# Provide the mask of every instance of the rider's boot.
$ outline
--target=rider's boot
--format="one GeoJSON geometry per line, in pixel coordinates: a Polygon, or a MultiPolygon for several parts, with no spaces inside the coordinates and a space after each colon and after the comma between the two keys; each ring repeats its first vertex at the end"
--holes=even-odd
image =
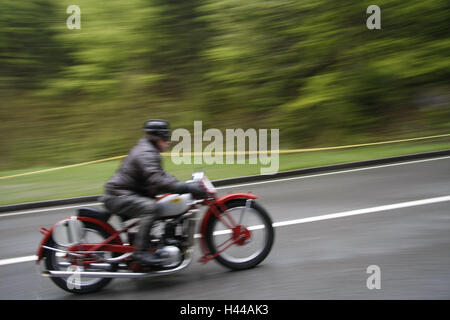
{"type": "Polygon", "coordinates": [[[139,226],[139,230],[136,236],[135,241],[136,251],[133,256],[137,260],[141,263],[146,265],[155,266],[160,266],[164,261],[167,258],[160,254],[154,253],[148,250],[150,245],[150,231],[155,219],[156,214],[147,214],[141,218],[139,226]]]}

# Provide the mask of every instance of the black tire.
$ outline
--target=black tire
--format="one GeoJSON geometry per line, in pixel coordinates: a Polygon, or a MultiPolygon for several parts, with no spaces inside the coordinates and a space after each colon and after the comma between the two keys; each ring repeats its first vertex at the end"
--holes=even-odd
{"type": "MultiPolygon", "coordinates": [[[[98,278],[98,280],[92,284],[88,285],[80,285],[78,289],[77,286],[70,288],[67,282],[67,278],[51,277],[49,278],[59,287],[64,290],[72,293],[81,294],[89,293],[98,291],[104,287],[111,282],[112,278],[98,278]]],[[[51,250],[46,249],[44,253],[45,263],[47,270],[57,271],[60,270],[57,261],[56,252],[51,250]]],[[[104,239],[108,238],[110,236],[109,232],[104,229],[100,226],[96,224],[89,222],[83,221],[84,228],[94,230],[98,232],[104,239]]],[[[50,247],[57,247],[57,245],[51,237],[50,238],[46,245],[50,247]]],[[[112,264],[109,271],[115,271],[117,268],[117,266],[112,264]]]]}
{"type": "MultiPolygon", "coordinates": [[[[228,268],[234,270],[242,270],[254,267],[264,260],[270,252],[274,241],[274,229],[272,225],[272,221],[269,215],[265,209],[254,201],[252,199],[251,207],[258,216],[264,225],[265,235],[264,244],[262,250],[249,260],[240,262],[231,260],[225,256],[226,250],[215,258],[216,261],[228,268]]],[[[211,255],[212,255],[221,250],[216,247],[213,237],[214,228],[220,220],[214,215],[211,216],[207,223],[205,237],[207,246],[211,255]]],[[[245,207],[246,201],[248,199],[233,199],[224,204],[227,210],[239,207],[245,207]]]]}

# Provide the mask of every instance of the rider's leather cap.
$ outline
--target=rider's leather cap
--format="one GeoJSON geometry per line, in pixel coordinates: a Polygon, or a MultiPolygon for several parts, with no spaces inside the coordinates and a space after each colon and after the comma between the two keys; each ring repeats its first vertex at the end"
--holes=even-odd
{"type": "Polygon", "coordinates": [[[147,120],[144,124],[143,128],[146,133],[160,137],[161,137],[166,141],[170,139],[170,126],[168,122],[164,120],[156,119],[150,119],[152,120],[147,120]]]}

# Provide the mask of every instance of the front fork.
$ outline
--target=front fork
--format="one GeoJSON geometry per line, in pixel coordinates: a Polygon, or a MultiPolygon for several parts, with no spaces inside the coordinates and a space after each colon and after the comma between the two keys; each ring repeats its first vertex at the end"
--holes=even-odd
{"type": "Polygon", "coordinates": [[[245,206],[242,210],[240,217],[239,223],[237,224],[241,225],[243,220],[244,214],[245,216],[245,211],[249,209],[251,207],[252,199],[248,199],[246,200],[246,204],[245,206]]]}

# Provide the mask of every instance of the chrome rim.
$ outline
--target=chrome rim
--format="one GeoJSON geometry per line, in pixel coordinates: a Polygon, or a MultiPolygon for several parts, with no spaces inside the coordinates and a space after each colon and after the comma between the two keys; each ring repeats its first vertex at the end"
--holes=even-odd
{"type": "MultiPolygon", "coordinates": [[[[107,271],[111,270],[111,264],[107,263],[96,263],[86,268],[82,266],[76,266],[71,263],[71,259],[67,257],[65,253],[59,252],[54,252],[54,268],[59,271],[64,271],[73,272],[74,274],[66,278],[67,286],[71,289],[84,287],[93,285],[101,281],[101,278],[84,278],[77,272],[83,272],[87,271],[98,272],[107,271]]],[[[83,243],[99,243],[105,240],[101,233],[94,229],[83,227],[83,236],[80,242],[83,243]]],[[[109,252],[103,252],[103,258],[111,258],[112,254],[109,252]]],[[[67,250],[67,247],[59,246],[56,248],[63,250],[67,250]]]]}
{"type": "MultiPolygon", "coordinates": [[[[251,236],[243,245],[235,244],[231,246],[223,252],[219,254],[220,257],[232,263],[245,263],[252,260],[262,253],[267,244],[268,238],[268,232],[260,213],[253,208],[246,208],[244,206],[227,209],[226,213],[230,215],[235,222],[244,226],[251,232],[251,236]],[[245,213],[243,214],[245,208],[245,213]]],[[[212,242],[217,252],[225,248],[229,244],[233,234],[232,230],[225,226],[220,220],[216,219],[213,228],[213,237],[212,242]]]]}

